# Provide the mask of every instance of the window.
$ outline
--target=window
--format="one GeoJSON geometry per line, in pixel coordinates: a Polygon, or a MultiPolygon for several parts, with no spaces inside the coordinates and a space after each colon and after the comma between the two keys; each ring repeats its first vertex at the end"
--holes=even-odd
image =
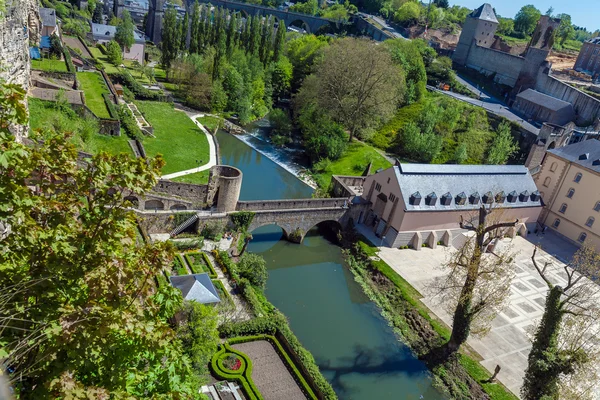
{"type": "Polygon", "coordinates": [[[553,172],[555,171],[557,167],[557,163],[555,162],[553,162],[550,167],[550,171],[553,172]]]}
{"type": "Polygon", "coordinates": [[[396,198],[396,196],[394,194],[390,193],[389,200],[392,202],[394,202],[396,198]]]}
{"type": "Polygon", "coordinates": [[[546,177],[544,181],[543,186],[548,187],[550,185],[551,179],[550,177],[546,177]]]}
{"type": "Polygon", "coordinates": [[[389,185],[390,181],[391,178],[388,178],[387,182],[389,185]]]}
{"type": "Polygon", "coordinates": [[[585,225],[589,227],[592,227],[594,223],[595,219],[593,217],[589,217],[587,220],[585,225]]]}
{"type": "Polygon", "coordinates": [[[567,194],[568,199],[569,198],[572,198],[575,192],[576,191],[572,188],[570,188],[567,194]]]}
{"type": "Polygon", "coordinates": [[[598,211],[596,212],[600,211],[600,201],[599,201],[595,204],[594,209],[594,211],[598,211]]]}
{"type": "Polygon", "coordinates": [[[378,183],[377,183],[375,187],[375,188],[378,192],[381,191],[382,186],[378,183]]]}
{"type": "Polygon", "coordinates": [[[587,237],[587,234],[584,232],[582,232],[579,236],[578,240],[580,243],[584,243],[587,237]]]}
{"type": "Polygon", "coordinates": [[[578,173],[575,175],[574,182],[579,183],[581,181],[582,175],[581,173],[578,173]]]}
{"type": "Polygon", "coordinates": [[[561,220],[557,218],[557,220],[556,218],[552,226],[555,228],[558,228],[560,224],[561,221],[559,221],[561,220]]]}
{"type": "Polygon", "coordinates": [[[563,203],[560,208],[559,211],[560,213],[564,214],[566,212],[567,208],[567,204],[563,203]]]}

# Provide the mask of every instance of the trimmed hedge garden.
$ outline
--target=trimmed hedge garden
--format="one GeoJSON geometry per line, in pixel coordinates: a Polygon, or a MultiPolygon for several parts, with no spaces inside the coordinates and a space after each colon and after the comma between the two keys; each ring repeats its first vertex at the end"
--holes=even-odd
{"type": "Polygon", "coordinates": [[[188,275],[189,273],[186,267],[185,261],[183,259],[180,254],[176,254],[173,260],[173,270],[176,271],[177,275],[188,275]]]}
{"type": "Polygon", "coordinates": [[[217,278],[217,274],[212,264],[208,258],[207,254],[203,252],[191,252],[189,253],[185,253],[184,256],[193,273],[197,274],[205,272],[208,273],[210,278],[213,279],[217,278]]]}
{"type": "Polygon", "coordinates": [[[227,342],[222,345],[219,345],[219,349],[213,356],[210,364],[212,372],[220,379],[230,380],[238,382],[242,387],[245,394],[249,400],[262,400],[263,398],[252,380],[252,361],[243,353],[232,348],[227,342]],[[240,369],[233,370],[226,368],[223,364],[223,360],[232,355],[236,357],[241,361],[240,369]]]}
{"type": "Polygon", "coordinates": [[[215,287],[219,293],[222,301],[224,300],[225,301],[232,305],[234,305],[234,304],[233,300],[221,281],[217,279],[213,279],[212,281],[215,287]]]}

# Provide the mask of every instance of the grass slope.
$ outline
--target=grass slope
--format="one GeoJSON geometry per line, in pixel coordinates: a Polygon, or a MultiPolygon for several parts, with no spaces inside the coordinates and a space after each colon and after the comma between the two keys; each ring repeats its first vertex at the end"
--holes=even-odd
{"type": "Polygon", "coordinates": [[[207,184],[209,176],[209,170],[203,171],[186,175],[171,179],[173,181],[185,183],[198,184],[207,184]]]}
{"type": "Polygon", "coordinates": [[[100,118],[111,118],[102,95],[104,93],[110,93],[104,82],[101,74],[92,72],[78,72],[77,77],[85,96],[85,102],[88,107],[94,114],[100,118]]]}
{"type": "Polygon", "coordinates": [[[113,154],[126,153],[131,155],[131,150],[125,136],[114,137],[97,134],[97,125],[95,125],[95,120],[88,121],[78,116],[73,110],[61,111],[55,107],[55,103],[34,98],[29,98],[28,101],[30,117],[30,129],[38,129],[49,128],[53,126],[61,127],[63,131],[73,132],[73,137],[71,141],[81,150],[89,153],[96,154],[103,151],[113,154]]]}
{"type": "Polygon", "coordinates": [[[65,60],[54,60],[45,58],[40,60],[36,60],[32,59],[31,62],[31,68],[35,70],[50,71],[63,72],[67,72],[67,68],[65,60]]]}
{"type": "Polygon", "coordinates": [[[163,175],[193,168],[206,163],[209,159],[209,145],[205,135],[184,112],[175,110],[172,104],[159,102],[143,101],[137,101],[136,103],[143,114],[153,127],[156,138],[145,138],[143,143],[147,154],[151,156],[158,154],[162,154],[166,162],[165,166],[162,171],[163,175]]]}
{"type": "Polygon", "coordinates": [[[107,56],[103,54],[99,48],[95,47],[91,46],[93,47],[89,47],[90,51],[90,52],[95,59],[102,64],[106,73],[108,74],[115,73],[119,72],[118,68],[109,62],[107,56]]]}

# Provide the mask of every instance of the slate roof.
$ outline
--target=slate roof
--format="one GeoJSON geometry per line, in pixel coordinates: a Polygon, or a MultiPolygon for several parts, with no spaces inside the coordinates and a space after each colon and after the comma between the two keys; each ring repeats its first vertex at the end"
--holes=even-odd
{"type": "MultiPolygon", "coordinates": [[[[108,25],[103,24],[91,23],[91,31],[94,40],[111,40],[115,38],[117,28],[116,26],[108,25]]],[[[134,39],[136,43],[144,43],[145,41],[143,34],[138,31],[134,28],[134,39]]]]}
{"type": "Polygon", "coordinates": [[[57,24],[56,13],[54,9],[50,8],[45,8],[41,7],[39,8],[40,20],[43,26],[57,26],[57,24]]]}
{"type": "Polygon", "coordinates": [[[555,111],[561,110],[565,108],[572,108],[571,103],[564,101],[531,89],[527,89],[517,95],[517,97],[528,101],[532,103],[537,104],[545,108],[550,110],[555,111]]]}
{"type": "Polygon", "coordinates": [[[600,173],[600,141],[595,139],[588,140],[572,144],[564,147],[548,150],[548,152],[554,154],[575,164],[593,171],[600,173]]]}
{"type": "Polygon", "coordinates": [[[587,40],[587,42],[594,44],[600,44],[600,36],[593,38],[587,40]]]}
{"type": "Polygon", "coordinates": [[[488,3],[484,3],[484,4],[469,14],[470,17],[492,22],[498,23],[493,7],[488,3]]]}
{"type": "Polygon", "coordinates": [[[399,184],[407,212],[416,211],[446,211],[478,209],[484,200],[490,198],[492,205],[506,208],[537,207],[543,206],[535,184],[526,166],[510,165],[499,166],[495,165],[460,165],[438,164],[401,164],[393,167],[399,184]],[[415,197],[422,197],[418,205],[411,203],[411,197],[415,197]],[[428,205],[434,197],[436,201],[428,205]],[[449,195],[453,201],[448,202],[449,195]],[[509,201],[516,198],[514,202],[509,201]]]}
{"type": "Polygon", "coordinates": [[[174,276],[170,277],[171,285],[181,291],[184,299],[187,300],[193,300],[203,304],[216,303],[221,302],[217,291],[215,287],[207,273],[203,273],[201,274],[174,276]]]}

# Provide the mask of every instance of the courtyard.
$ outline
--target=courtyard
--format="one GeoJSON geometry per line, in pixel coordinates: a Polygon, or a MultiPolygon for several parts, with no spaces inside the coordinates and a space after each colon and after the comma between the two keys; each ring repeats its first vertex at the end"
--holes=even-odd
{"type": "MultiPolygon", "coordinates": [[[[509,245],[514,256],[514,268],[516,275],[511,285],[511,292],[507,307],[492,320],[490,333],[482,337],[471,336],[468,340],[467,344],[481,356],[480,362],[491,374],[498,364],[502,369],[497,379],[516,395],[519,394],[531,345],[531,337],[544,311],[545,298],[548,288],[537,272],[531,259],[535,245],[540,245],[543,249],[537,253],[536,259],[540,265],[551,262],[548,276],[553,284],[566,285],[566,274],[563,268],[577,248],[551,232],[538,236],[532,233],[527,239],[518,236],[513,239],[504,239],[498,245],[499,252],[509,245]]],[[[419,252],[411,249],[402,250],[383,247],[379,247],[379,257],[421,293],[422,297],[421,301],[440,319],[450,327],[452,318],[440,302],[433,284],[435,280],[447,275],[444,266],[454,248],[438,246],[435,250],[424,246],[419,252]]]]}

